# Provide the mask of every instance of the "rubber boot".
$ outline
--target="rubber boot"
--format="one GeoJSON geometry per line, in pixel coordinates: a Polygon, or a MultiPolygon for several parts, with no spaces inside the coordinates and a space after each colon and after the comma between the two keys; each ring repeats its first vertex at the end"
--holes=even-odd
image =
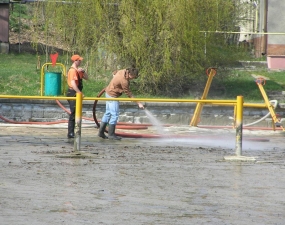
{"type": "Polygon", "coordinates": [[[108,136],[104,135],[106,134],[104,133],[107,125],[107,123],[101,122],[98,134],[98,136],[104,139],[108,139],[108,136]]]}
{"type": "Polygon", "coordinates": [[[109,124],[108,131],[109,136],[107,137],[111,140],[121,140],[121,138],[115,135],[115,133],[116,125],[112,124],[109,124]]]}
{"type": "Polygon", "coordinates": [[[74,133],[75,121],[68,121],[68,132],[67,137],[70,138],[74,138],[74,133]]]}

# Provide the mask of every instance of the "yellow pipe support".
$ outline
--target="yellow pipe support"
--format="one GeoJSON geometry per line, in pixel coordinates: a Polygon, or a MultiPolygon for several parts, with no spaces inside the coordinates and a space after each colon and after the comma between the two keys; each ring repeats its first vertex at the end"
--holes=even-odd
{"type": "MultiPolygon", "coordinates": [[[[216,68],[210,68],[207,70],[208,78],[202,97],[201,98],[201,100],[202,100],[206,99],[212,82],[214,75],[215,77],[216,72],[216,68]],[[208,75],[208,70],[210,70],[210,72],[208,75]]],[[[192,119],[190,123],[190,126],[197,126],[197,125],[199,121],[203,106],[203,104],[199,102],[197,105],[193,115],[192,119]]]]}
{"type": "MultiPolygon", "coordinates": [[[[43,96],[43,92],[44,80],[44,67],[48,65],[52,65],[52,63],[46,63],[42,66],[41,71],[41,91],[40,89],[41,96],[43,96]]],[[[63,73],[62,75],[64,79],[63,80],[63,90],[62,92],[65,96],[65,92],[66,76],[66,69],[64,65],[60,63],[56,63],[55,65],[61,66],[63,69],[63,73]]]]}
{"type": "Polygon", "coordinates": [[[282,128],[283,131],[285,131],[285,130],[281,124],[280,123],[279,119],[277,117],[273,107],[269,100],[267,95],[263,87],[263,85],[266,83],[263,83],[263,80],[259,80],[256,82],[259,88],[264,100],[267,107],[271,115],[273,122],[273,129],[275,132],[275,126],[277,125],[282,128]]]}
{"type": "Polygon", "coordinates": [[[7,98],[10,99],[35,99],[52,100],[76,100],[76,97],[65,97],[49,96],[27,96],[11,95],[0,95],[0,98],[7,99],[7,98]]]}
{"type": "Polygon", "coordinates": [[[81,139],[81,132],[82,114],[82,97],[83,97],[81,92],[76,94],[76,101],[75,118],[75,129],[74,146],[74,151],[80,151],[81,139]]]}
{"type": "Polygon", "coordinates": [[[237,96],[237,100],[236,115],[236,156],[241,156],[242,152],[242,138],[243,120],[243,96],[237,96]]]}

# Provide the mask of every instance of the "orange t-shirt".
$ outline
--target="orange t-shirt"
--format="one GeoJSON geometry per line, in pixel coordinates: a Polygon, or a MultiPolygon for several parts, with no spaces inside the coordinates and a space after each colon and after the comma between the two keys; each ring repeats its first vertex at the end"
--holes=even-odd
{"type": "Polygon", "coordinates": [[[81,80],[82,78],[84,74],[84,73],[79,71],[76,69],[72,67],[71,67],[68,72],[68,75],[67,80],[69,88],[72,88],[71,81],[74,80],[75,80],[76,85],[78,86],[79,83],[77,73],[79,76],[81,80]]]}

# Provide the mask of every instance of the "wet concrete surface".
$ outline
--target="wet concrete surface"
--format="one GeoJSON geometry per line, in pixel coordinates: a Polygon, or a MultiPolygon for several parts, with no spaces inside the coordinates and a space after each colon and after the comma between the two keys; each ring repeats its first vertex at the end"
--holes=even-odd
{"type": "MultiPolygon", "coordinates": [[[[80,154],[73,152],[73,141],[66,138],[66,126],[35,126],[21,125],[17,126],[1,124],[0,129],[0,224],[21,224],[25,225],[42,224],[122,224],[126,225],[149,224],[177,225],[192,224],[237,224],[241,225],[256,224],[285,224],[285,153],[283,132],[265,131],[243,131],[243,156],[255,157],[256,161],[224,161],[225,156],[235,155],[235,130],[193,128],[185,126],[167,128],[168,137],[164,139],[125,138],[121,141],[102,140],[96,137],[97,129],[90,127],[82,128],[82,134],[80,154]],[[182,139],[171,134],[183,135],[182,139]]],[[[156,133],[149,128],[148,130],[129,132],[156,133]]]]}

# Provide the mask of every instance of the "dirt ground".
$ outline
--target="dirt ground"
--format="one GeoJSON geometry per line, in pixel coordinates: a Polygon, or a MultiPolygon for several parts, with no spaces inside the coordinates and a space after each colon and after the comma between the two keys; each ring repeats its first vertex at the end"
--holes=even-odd
{"type": "MultiPolygon", "coordinates": [[[[73,152],[74,142],[66,138],[66,127],[13,125],[0,124],[0,220],[2,225],[21,224],[25,225],[52,224],[120,224],[124,225],[153,224],[173,225],[194,224],[236,224],[241,225],[256,224],[285,224],[285,185],[284,136],[282,132],[264,131],[244,131],[243,156],[255,157],[256,161],[232,161],[224,160],[225,156],[235,155],[235,134],[234,130],[179,127],[169,127],[167,132],[171,134],[184,134],[183,138],[170,135],[165,139],[153,138],[125,138],[120,141],[103,140],[96,137],[97,129],[90,127],[82,128],[82,132],[80,153],[73,152]]],[[[148,130],[140,132],[151,133],[155,131],[148,130]]]]}

